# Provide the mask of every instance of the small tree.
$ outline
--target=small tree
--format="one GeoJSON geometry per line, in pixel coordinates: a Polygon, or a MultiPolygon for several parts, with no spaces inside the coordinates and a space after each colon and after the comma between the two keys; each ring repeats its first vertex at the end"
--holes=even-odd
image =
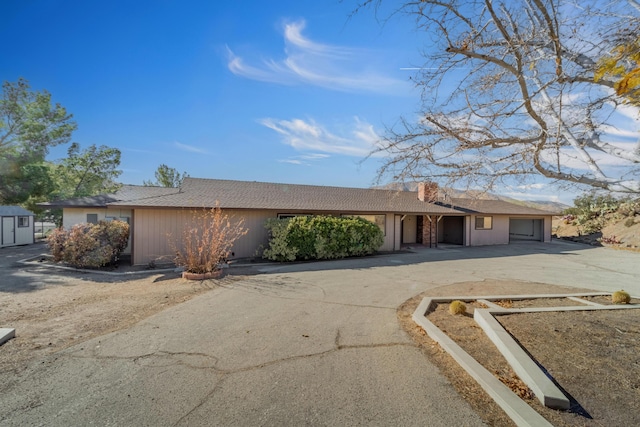
{"type": "Polygon", "coordinates": [[[143,186],[155,186],[170,187],[177,188],[181,186],[184,179],[189,176],[185,171],[181,174],[174,168],[170,167],[165,164],[161,164],[155,172],[155,177],[156,181],[143,181],[143,186]]]}
{"type": "Polygon", "coordinates": [[[221,207],[217,206],[210,209],[196,210],[192,211],[190,221],[183,232],[181,242],[177,242],[169,235],[170,245],[175,253],[175,260],[176,265],[184,267],[187,272],[199,274],[214,272],[219,269],[219,264],[228,257],[235,241],[247,233],[248,229],[244,227],[244,219],[233,220],[235,218],[223,213],[221,207]]]}

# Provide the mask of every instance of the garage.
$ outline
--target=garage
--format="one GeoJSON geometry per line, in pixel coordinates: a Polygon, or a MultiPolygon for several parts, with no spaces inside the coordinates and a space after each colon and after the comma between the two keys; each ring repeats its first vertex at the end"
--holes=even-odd
{"type": "Polygon", "coordinates": [[[509,241],[543,241],[544,220],[541,218],[509,218],[509,241]]]}

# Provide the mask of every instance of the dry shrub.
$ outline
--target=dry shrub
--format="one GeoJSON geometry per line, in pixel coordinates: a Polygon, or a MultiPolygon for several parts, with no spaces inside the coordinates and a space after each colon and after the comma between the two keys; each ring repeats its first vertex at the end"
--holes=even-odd
{"type": "Polygon", "coordinates": [[[630,294],[624,291],[625,290],[619,290],[621,291],[617,291],[612,294],[612,302],[615,304],[626,304],[630,303],[631,299],[630,294]]]}
{"type": "Polygon", "coordinates": [[[455,300],[450,303],[449,310],[449,312],[454,315],[461,314],[465,314],[466,312],[466,307],[465,303],[459,300],[455,300]]]}
{"type": "Polygon", "coordinates": [[[61,228],[52,231],[47,238],[47,242],[55,262],[62,262],[78,268],[99,268],[116,261],[127,246],[129,237],[129,225],[125,222],[116,220],[107,222],[103,220],[95,224],[84,223],[75,225],[68,230],[61,228]]]}
{"type": "Polygon", "coordinates": [[[231,216],[224,214],[220,206],[214,208],[191,211],[191,218],[183,232],[181,241],[177,242],[169,236],[169,243],[176,255],[174,260],[176,265],[184,267],[187,272],[200,274],[213,272],[219,269],[219,265],[228,258],[235,241],[247,233],[248,229],[244,228],[244,218],[236,220],[231,216]]]}

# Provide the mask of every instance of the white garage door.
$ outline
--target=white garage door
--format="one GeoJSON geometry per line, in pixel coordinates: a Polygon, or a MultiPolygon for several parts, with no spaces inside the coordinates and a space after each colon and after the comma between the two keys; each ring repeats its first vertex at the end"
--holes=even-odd
{"type": "Polygon", "coordinates": [[[510,237],[510,241],[519,240],[539,241],[543,241],[543,219],[532,219],[510,218],[509,233],[510,237]]]}

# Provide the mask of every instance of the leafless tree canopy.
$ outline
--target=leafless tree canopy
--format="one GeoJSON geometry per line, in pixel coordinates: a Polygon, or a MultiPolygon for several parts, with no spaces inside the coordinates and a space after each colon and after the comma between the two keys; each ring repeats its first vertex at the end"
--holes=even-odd
{"type": "MultiPolygon", "coordinates": [[[[398,126],[389,130],[379,150],[389,155],[379,174],[403,180],[434,179],[490,188],[499,181],[526,180],[540,174],[555,181],[628,193],[640,193],[640,141],[617,139],[618,130],[611,126],[614,114],[626,113],[630,126],[637,112],[611,89],[615,83],[606,79],[595,80],[594,75],[600,59],[609,54],[619,41],[636,33],[640,18],[640,7],[636,0],[582,0],[574,2],[569,0],[426,0],[404,2],[397,12],[413,16],[425,39],[425,62],[415,81],[422,91],[422,110],[416,118],[404,118],[398,126]]],[[[371,0],[363,4],[379,5],[379,0],[371,0]]]]}

